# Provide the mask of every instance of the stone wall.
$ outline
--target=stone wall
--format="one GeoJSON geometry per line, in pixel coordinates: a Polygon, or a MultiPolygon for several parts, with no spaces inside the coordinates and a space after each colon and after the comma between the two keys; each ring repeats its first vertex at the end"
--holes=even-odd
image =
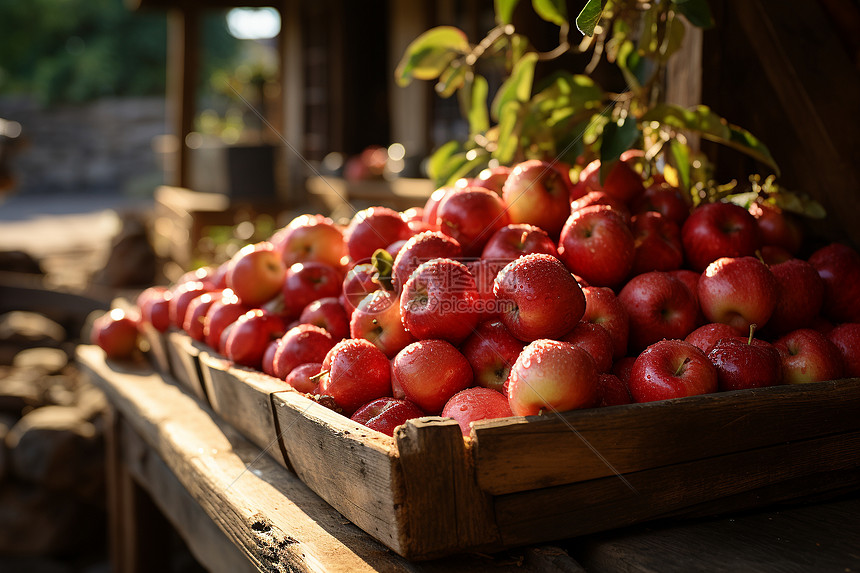
{"type": "Polygon", "coordinates": [[[163,98],[114,98],[78,105],[64,104],[45,107],[30,99],[19,97],[2,97],[0,101],[0,117],[19,122],[23,128],[11,157],[11,167],[17,182],[14,192],[20,194],[48,194],[115,193],[136,197],[149,195],[163,178],[158,156],[153,148],[153,140],[166,131],[165,103],[163,98]]]}

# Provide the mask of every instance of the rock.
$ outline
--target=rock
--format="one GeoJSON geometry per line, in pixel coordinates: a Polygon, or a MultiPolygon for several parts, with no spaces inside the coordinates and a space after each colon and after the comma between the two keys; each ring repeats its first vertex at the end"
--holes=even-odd
{"type": "Polygon", "coordinates": [[[149,235],[146,222],[139,216],[128,212],[123,218],[123,226],[121,231],[114,239],[111,246],[111,251],[105,266],[97,272],[93,278],[93,282],[115,288],[147,286],[153,284],[157,274],[156,256],[149,235]]]}
{"type": "Polygon", "coordinates": [[[93,420],[107,409],[107,399],[101,390],[89,384],[84,384],[75,392],[75,407],[80,411],[83,418],[89,421],[93,420]]]}
{"type": "Polygon", "coordinates": [[[28,253],[20,250],[7,250],[5,251],[0,251],[0,271],[39,274],[45,274],[38,260],[28,253]]]}
{"type": "Polygon", "coordinates": [[[67,338],[65,329],[58,323],[40,314],[26,311],[13,311],[0,315],[0,341],[17,341],[21,339],[31,342],[38,342],[46,339],[57,344],[62,343],[67,338]]]}
{"type": "Polygon", "coordinates": [[[60,373],[69,362],[69,358],[65,351],[59,348],[41,347],[22,350],[16,354],[11,365],[17,368],[23,368],[38,369],[45,374],[53,374],[60,373]]]}
{"type": "Polygon", "coordinates": [[[35,377],[24,372],[16,370],[0,380],[0,412],[6,412],[19,417],[27,410],[44,405],[42,394],[36,382],[35,377]]]}
{"type": "Polygon", "coordinates": [[[90,551],[94,542],[104,543],[103,531],[104,515],[92,506],[64,493],[47,491],[37,486],[12,482],[0,489],[0,555],[7,557],[39,556],[79,554],[90,551]]]}
{"type": "Polygon", "coordinates": [[[21,418],[9,431],[5,440],[9,453],[9,461],[13,474],[21,480],[42,486],[48,489],[73,493],[85,500],[98,501],[103,489],[104,469],[103,442],[94,425],[85,418],[77,407],[47,406],[32,411],[21,418]]]}

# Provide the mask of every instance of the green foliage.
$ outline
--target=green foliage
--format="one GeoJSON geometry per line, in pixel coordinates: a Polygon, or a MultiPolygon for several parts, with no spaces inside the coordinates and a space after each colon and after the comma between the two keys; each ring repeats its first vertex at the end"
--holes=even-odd
{"type": "MultiPolygon", "coordinates": [[[[0,94],[24,93],[33,96],[43,103],[64,102],[81,102],[104,96],[143,95],[163,95],[165,90],[166,38],[166,16],[162,11],[130,11],[121,0],[26,0],[0,2],[0,90],[0,94]]],[[[229,37],[222,19],[206,19],[204,31],[207,73],[214,67],[221,67],[234,50],[236,41],[229,37]]]]}
{"type": "MultiPolygon", "coordinates": [[[[692,133],[745,153],[778,175],[780,170],[766,146],[749,131],[732,124],[703,105],[687,109],[663,102],[662,85],[667,62],[683,47],[685,23],[704,28],[714,25],[706,0],[673,0],[645,3],[635,0],[586,0],[576,19],[576,26],[586,37],[577,47],[568,42],[568,19],[564,0],[532,0],[531,7],[539,17],[559,27],[559,46],[548,52],[539,52],[524,35],[517,34],[512,21],[519,0],[495,0],[496,24],[478,44],[471,44],[461,30],[448,26],[434,28],[419,36],[407,49],[396,72],[397,81],[404,86],[414,79],[437,80],[436,91],[445,98],[457,93],[463,113],[469,124],[469,139],[443,144],[430,158],[428,173],[437,186],[450,185],[458,178],[473,175],[493,161],[504,165],[531,158],[565,161],[570,164],[600,158],[602,178],[625,151],[634,147],[644,150],[650,173],[659,166],[669,181],[689,191],[694,203],[726,197],[736,185],[719,185],[712,180],[712,168],[705,157],[689,148],[686,137],[692,133]],[[591,69],[601,57],[618,67],[628,86],[622,94],[605,91],[586,74],[559,72],[535,84],[540,63],[568,53],[593,50],[591,69]],[[477,63],[483,58],[503,59],[507,74],[494,94],[489,92],[487,80],[477,72],[477,63]]],[[[817,208],[797,199],[787,208],[814,214],[817,208]]]]}

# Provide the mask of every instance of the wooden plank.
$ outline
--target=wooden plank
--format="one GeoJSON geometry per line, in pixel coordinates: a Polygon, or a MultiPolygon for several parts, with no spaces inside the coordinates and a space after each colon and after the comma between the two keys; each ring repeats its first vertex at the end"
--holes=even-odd
{"type": "Polygon", "coordinates": [[[860,529],[860,498],[854,497],[828,503],[778,508],[774,511],[734,515],[718,520],[687,522],[683,524],[661,523],[644,530],[609,532],[583,539],[576,552],[577,559],[592,573],[612,572],[711,573],[783,573],[791,571],[826,571],[839,572],[860,570],[860,556],[857,551],[857,533],[860,529]]]}
{"type": "Polygon", "coordinates": [[[249,369],[233,366],[231,362],[201,350],[199,357],[206,395],[212,408],[217,414],[279,463],[286,468],[286,462],[278,445],[278,434],[270,396],[274,392],[282,391],[288,387],[284,381],[249,369]]]}
{"type": "Polygon", "coordinates": [[[160,455],[166,465],[229,540],[241,550],[255,567],[269,571],[330,571],[334,572],[371,571],[415,571],[412,566],[363,533],[313,493],[297,478],[265,456],[230,426],[214,417],[175,385],[165,382],[143,364],[105,362],[103,352],[95,346],[83,345],[78,348],[78,362],[138,435],[160,455]]]}
{"type": "Polygon", "coordinates": [[[178,382],[192,394],[204,403],[208,405],[208,397],[204,385],[199,357],[201,352],[205,351],[206,347],[198,343],[185,333],[171,330],[166,337],[167,347],[173,366],[173,373],[178,382]]]}
{"type": "Polygon", "coordinates": [[[801,488],[788,494],[803,496],[809,487],[809,481],[796,478],[820,476],[821,483],[828,483],[827,473],[857,469],[860,464],[860,431],[849,432],[720,456],[633,473],[625,476],[625,481],[611,477],[495,497],[497,519],[504,544],[525,544],[540,540],[556,539],[596,532],[657,518],[671,513],[681,514],[684,508],[784,482],[800,484],[801,488]]]}
{"type": "Polygon", "coordinates": [[[404,552],[399,535],[402,519],[401,477],[395,456],[393,439],[356,423],[294,391],[274,393],[272,399],[279,427],[279,437],[291,465],[304,483],[356,525],[398,553],[404,552]]]}
{"type": "MultiPolygon", "coordinates": [[[[122,462],[126,472],[134,478],[139,487],[145,489],[161,511],[183,538],[194,557],[209,571],[229,573],[255,570],[249,560],[237,549],[214,523],[166,465],[157,452],[132,430],[126,422],[121,425],[120,436],[122,462]]],[[[165,569],[161,568],[144,569],[150,571],[165,569]]]]}
{"type": "Polygon", "coordinates": [[[459,425],[454,420],[435,417],[428,417],[410,421],[398,428],[395,434],[398,456],[403,474],[403,493],[405,500],[405,521],[400,543],[406,556],[425,558],[452,551],[488,547],[499,544],[499,533],[495,523],[491,498],[479,489],[459,425]]]}
{"type": "Polygon", "coordinates": [[[497,495],[621,474],[766,446],[799,439],[860,429],[860,378],[794,386],[784,386],[700,396],[683,399],[579,411],[538,418],[515,418],[483,422],[475,425],[472,434],[477,479],[480,487],[489,493],[497,495]]]}
{"type": "Polygon", "coordinates": [[[155,369],[159,372],[169,376],[173,376],[167,344],[167,339],[166,334],[158,331],[149,322],[141,322],[138,326],[147,345],[146,352],[147,356],[155,369]]]}

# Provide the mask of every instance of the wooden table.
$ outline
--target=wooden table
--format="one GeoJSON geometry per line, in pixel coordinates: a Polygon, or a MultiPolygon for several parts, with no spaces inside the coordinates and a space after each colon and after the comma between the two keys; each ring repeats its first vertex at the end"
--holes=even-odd
{"type": "Polygon", "coordinates": [[[832,501],[713,519],[655,524],[585,537],[552,546],[521,548],[493,555],[470,554],[417,563],[406,561],[363,533],[312,492],[296,476],[278,464],[167,377],[155,373],[146,363],[107,362],[98,347],[80,346],[77,359],[94,383],[106,393],[110,404],[107,427],[108,495],[113,570],[127,572],[167,570],[164,517],[175,527],[199,562],[211,571],[384,571],[388,572],[485,571],[758,571],[763,572],[860,571],[860,497],[850,496],[832,501]]]}

